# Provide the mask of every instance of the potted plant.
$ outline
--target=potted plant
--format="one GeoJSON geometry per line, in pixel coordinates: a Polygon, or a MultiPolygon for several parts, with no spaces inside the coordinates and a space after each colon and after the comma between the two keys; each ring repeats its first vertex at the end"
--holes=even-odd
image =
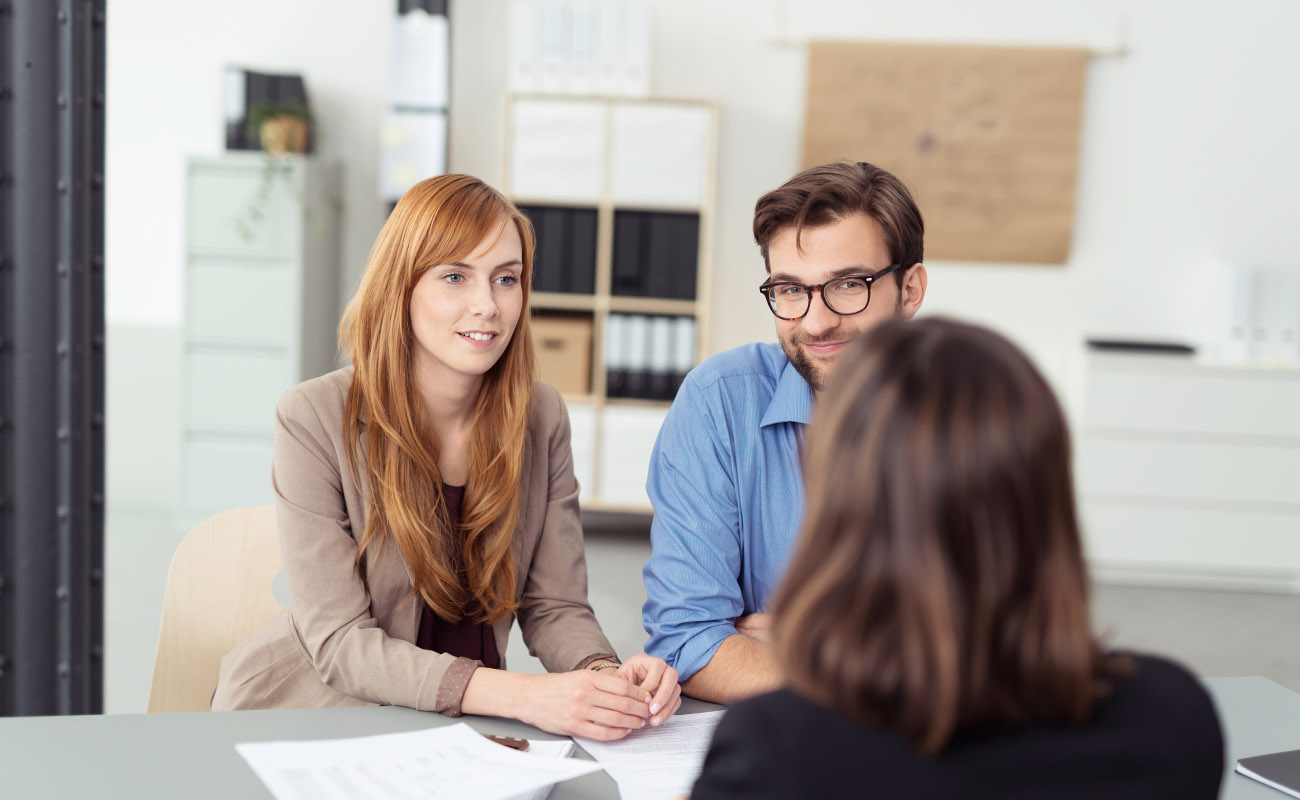
{"type": "Polygon", "coordinates": [[[304,153],[309,151],[311,126],[313,121],[309,110],[301,100],[294,98],[281,103],[257,103],[248,110],[246,131],[250,138],[258,138],[264,151],[271,156],[278,156],[290,153],[304,153]]]}

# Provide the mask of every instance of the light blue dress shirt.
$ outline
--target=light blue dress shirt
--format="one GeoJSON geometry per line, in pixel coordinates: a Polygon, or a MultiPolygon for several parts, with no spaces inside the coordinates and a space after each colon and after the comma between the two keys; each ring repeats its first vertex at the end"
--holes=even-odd
{"type": "Polygon", "coordinates": [[[651,532],[652,554],[643,571],[647,600],[643,608],[643,623],[650,636],[645,651],[668,661],[684,681],[708,663],[724,639],[735,633],[735,618],[764,609],[784,572],[799,528],[804,500],[799,450],[812,407],[812,390],[776,344],[750,344],[716,355],[695,368],[685,379],[662,426],[651,459],[646,490],[655,509],[651,532]]]}

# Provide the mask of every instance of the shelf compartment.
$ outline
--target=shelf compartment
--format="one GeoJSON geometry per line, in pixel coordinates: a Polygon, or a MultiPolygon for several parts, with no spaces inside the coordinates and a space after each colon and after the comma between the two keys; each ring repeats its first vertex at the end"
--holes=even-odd
{"type": "Polygon", "coordinates": [[[597,209],[529,204],[518,207],[531,220],[536,234],[537,244],[533,265],[533,289],[540,292],[557,293],[591,294],[595,288],[598,214],[597,209]]]}
{"type": "Polygon", "coordinates": [[[696,296],[700,225],[700,216],[694,213],[630,211],[619,209],[614,212],[611,294],[617,296],[650,297],[693,301],[696,296]]]}
{"type": "Polygon", "coordinates": [[[593,317],[589,314],[561,314],[542,312],[532,314],[531,328],[538,367],[541,379],[555,386],[562,394],[587,395],[592,391],[592,369],[593,317]]]}

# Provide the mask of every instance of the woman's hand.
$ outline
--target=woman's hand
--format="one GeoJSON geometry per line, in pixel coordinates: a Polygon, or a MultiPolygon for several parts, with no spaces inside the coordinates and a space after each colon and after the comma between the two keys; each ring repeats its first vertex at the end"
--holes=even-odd
{"type": "Polygon", "coordinates": [[[681,694],[677,671],[661,659],[643,653],[630,657],[614,674],[641,688],[641,698],[649,705],[650,724],[656,726],[661,724],[681,706],[681,694]]]}
{"type": "Polygon", "coordinates": [[[651,716],[650,704],[644,701],[646,693],[641,687],[610,670],[577,670],[570,672],[528,676],[526,695],[522,699],[519,719],[550,733],[607,741],[623,738],[631,730],[643,727],[651,716]]]}

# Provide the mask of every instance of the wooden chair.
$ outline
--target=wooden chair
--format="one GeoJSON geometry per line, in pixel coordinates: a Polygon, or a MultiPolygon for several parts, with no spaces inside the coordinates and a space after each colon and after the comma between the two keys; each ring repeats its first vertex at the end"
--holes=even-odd
{"type": "Polygon", "coordinates": [[[263,626],[282,607],[272,593],[272,582],[282,567],[274,506],[259,506],[223,511],[197,524],[177,547],[168,572],[158,642],[147,707],[148,712],[207,711],[217,683],[220,660],[233,646],[263,626]]]}

